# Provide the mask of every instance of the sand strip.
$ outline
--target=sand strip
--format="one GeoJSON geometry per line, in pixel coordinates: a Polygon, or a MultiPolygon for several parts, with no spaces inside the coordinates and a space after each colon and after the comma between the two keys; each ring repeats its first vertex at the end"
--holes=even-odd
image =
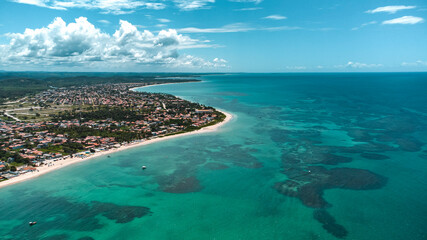
{"type": "Polygon", "coordinates": [[[49,172],[62,168],[73,164],[83,162],[98,157],[129,149],[129,148],[138,147],[162,141],[168,140],[179,137],[184,136],[213,132],[217,131],[221,127],[232,119],[234,116],[226,112],[220,111],[227,116],[223,121],[217,124],[210,126],[205,127],[201,129],[194,131],[185,133],[162,137],[144,141],[145,142],[139,142],[122,145],[121,147],[95,153],[85,158],[75,157],[57,161],[53,162],[50,166],[45,166],[37,167],[37,171],[26,173],[10,179],[5,181],[0,182],[0,188],[15,184],[21,182],[38,177],[49,172]]]}

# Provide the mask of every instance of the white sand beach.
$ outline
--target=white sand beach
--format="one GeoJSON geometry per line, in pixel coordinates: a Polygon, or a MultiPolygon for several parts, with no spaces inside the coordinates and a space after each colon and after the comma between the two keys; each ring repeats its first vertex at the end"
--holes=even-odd
{"type": "Polygon", "coordinates": [[[21,182],[38,177],[49,172],[65,167],[73,164],[90,160],[97,157],[111,154],[120,151],[135,147],[138,147],[154,143],[171,139],[179,137],[184,136],[214,132],[220,129],[223,125],[227,123],[233,118],[232,114],[222,111],[221,112],[227,116],[223,121],[215,125],[205,127],[201,129],[194,131],[185,133],[162,137],[157,138],[149,140],[143,142],[139,142],[122,145],[121,147],[107,150],[101,152],[97,152],[85,158],[75,157],[57,161],[53,162],[50,166],[46,166],[46,165],[36,168],[37,170],[33,172],[26,173],[5,181],[0,182],[0,188],[4,187],[21,182]]]}

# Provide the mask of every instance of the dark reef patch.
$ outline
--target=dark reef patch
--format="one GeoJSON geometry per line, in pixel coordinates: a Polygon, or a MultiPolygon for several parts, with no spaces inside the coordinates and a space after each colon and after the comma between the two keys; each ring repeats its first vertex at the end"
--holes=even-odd
{"type": "Polygon", "coordinates": [[[369,131],[362,129],[348,129],[347,131],[349,136],[355,141],[362,142],[366,142],[372,140],[372,136],[371,136],[369,131]]]}
{"type": "Polygon", "coordinates": [[[232,163],[232,164],[240,167],[251,168],[258,168],[262,167],[262,163],[259,162],[256,157],[252,156],[249,152],[255,152],[258,150],[251,148],[244,148],[242,145],[237,144],[222,146],[220,151],[212,151],[208,153],[212,159],[219,159],[224,162],[228,163],[232,163]]]}
{"type": "Polygon", "coordinates": [[[364,158],[372,160],[383,160],[390,159],[390,157],[387,157],[389,156],[373,153],[363,153],[360,155],[364,158]]]}
{"type": "Polygon", "coordinates": [[[329,214],[326,210],[322,209],[318,209],[313,212],[313,216],[317,221],[321,223],[323,228],[328,232],[334,236],[338,238],[344,238],[348,235],[348,231],[341,225],[337,224],[335,218],[329,214]]]}
{"type": "Polygon", "coordinates": [[[94,238],[87,236],[85,237],[80,238],[77,240],[96,240],[94,238]]]}
{"type": "Polygon", "coordinates": [[[322,158],[324,159],[320,162],[323,164],[330,165],[336,165],[342,163],[347,163],[352,161],[352,158],[348,157],[341,156],[333,154],[327,153],[325,154],[323,154],[322,158]]]}
{"type": "Polygon", "coordinates": [[[384,133],[380,135],[377,138],[378,141],[395,143],[395,144],[399,145],[400,150],[411,152],[413,152],[420,151],[424,143],[414,137],[402,134],[394,133],[384,133]]]}
{"type": "Polygon", "coordinates": [[[59,235],[54,235],[47,237],[41,239],[43,240],[65,240],[69,239],[68,236],[69,235],[63,234],[57,234],[59,235]]]}
{"type": "Polygon", "coordinates": [[[182,167],[173,172],[172,174],[160,176],[157,177],[157,182],[161,191],[171,193],[187,193],[200,191],[202,188],[199,181],[196,176],[193,175],[193,171],[182,167]]]}
{"type": "Polygon", "coordinates": [[[299,198],[305,206],[316,208],[324,208],[330,205],[322,198],[324,189],[340,188],[344,189],[361,190],[378,189],[383,187],[387,183],[387,178],[384,177],[367,170],[350,168],[334,168],[329,170],[323,167],[311,166],[306,169],[299,169],[294,170],[292,178],[282,182],[276,183],[275,188],[281,193],[288,196],[299,198]],[[298,174],[294,171],[299,171],[299,176],[298,174]]]}
{"type": "Polygon", "coordinates": [[[190,177],[181,178],[177,181],[165,181],[168,183],[163,185],[166,185],[162,187],[162,191],[170,193],[187,193],[200,191],[202,188],[198,179],[194,176],[190,176],[190,177]]]}
{"type": "Polygon", "coordinates": [[[135,188],[138,186],[136,185],[119,184],[116,184],[112,183],[112,184],[101,185],[97,185],[97,187],[103,188],[116,187],[131,188],[135,188]]]}
{"type": "Polygon", "coordinates": [[[416,118],[408,116],[396,115],[392,115],[394,116],[390,116],[379,119],[364,122],[360,124],[363,128],[364,127],[371,129],[384,129],[388,131],[389,132],[405,134],[410,133],[416,131],[417,127],[421,124],[420,123],[416,118]]]}
{"type": "Polygon", "coordinates": [[[118,223],[126,223],[130,222],[136,218],[140,218],[146,215],[151,214],[150,209],[146,207],[136,206],[122,206],[110,203],[108,203],[93,201],[93,211],[97,212],[97,213],[101,214],[111,220],[115,220],[117,224],[118,223]]]}
{"type": "Polygon", "coordinates": [[[230,168],[227,165],[219,163],[214,162],[210,162],[204,165],[207,169],[214,170],[220,170],[230,168]]]}
{"type": "Polygon", "coordinates": [[[270,131],[269,134],[272,140],[277,143],[285,143],[289,141],[291,139],[295,137],[292,135],[292,131],[288,130],[278,129],[274,129],[270,131]]]}
{"type": "MultiPolygon", "coordinates": [[[[143,216],[150,213],[148,208],[136,206],[122,206],[110,203],[96,202],[87,203],[81,202],[74,202],[64,197],[46,197],[46,192],[31,192],[31,195],[35,201],[28,201],[26,197],[17,197],[14,202],[26,209],[37,209],[37,211],[32,212],[30,216],[19,208],[6,214],[6,218],[20,221],[23,223],[15,226],[4,238],[7,239],[8,236],[13,236],[13,239],[44,239],[42,235],[52,231],[81,231],[90,232],[100,229],[104,226],[100,221],[98,216],[103,215],[110,219],[116,220],[116,222],[130,222],[135,218],[143,216]],[[28,222],[35,220],[39,223],[33,227],[28,227],[28,222]]],[[[66,236],[58,235],[53,235],[46,239],[67,239],[66,236]]]]}
{"type": "Polygon", "coordinates": [[[327,183],[327,188],[340,188],[358,190],[363,190],[378,189],[383,187],[387,182],[387,178],[374,173],[368,170],[361,169],[345,168],[335,168],[328,171],[329,177],[327,183]]]}
{"type": "Polygon", "coordinates": [[[193,165],[191,162],[186,164],[178,164],[176,170],[172,173],[167,175],[157,176],[156,179],[157,182],[161,191],[171,193],[187,193],[200,191],[202,188],[199,181],[195,175],[196,172],[199,166],[197,165],[193,165]]]}
{"type": "Polygon", "coordinates": [[[263,164],[255,159],[254,158],[242,159],[239,158],[234,160],[233,164],[240,167],[249,168],[254,168],[252,169],[258,168],[262,168],[263,166],[263,164]]]}
{"type": "Polygon", "coordinates": [[[338,155],[330,153],[331,149],[325,146],[318,146],[310,144],[306,142],[302,142],[301,144],[297,144],[289,149],[284,153],[282,155],[282,161],[283,165],[287,167],[290,166],[294,167],[296,163],[297,164],[305,165],[308,164],[315,164],[336,165],[342,163],[347,163],[352,161],[352,158],[338,155]]]}
{"type": "Polygon", "coordinates": [[[401,150],[411,152],[416,152],[420,151],[424,143],[414,138],[408,137],[404,138],[400,138],[396,139],[396,142],[399,146],[401,150]]]}
{"type": "Polygon", "coordinates": [[[358,144],[354,146],[350,147],[335,147],[335,149],[345,153],[356,153],[375,152],[376,152],[396,151],[398,149],[391,146],[385,144],[372,142],[368,142],[363,144],[358,144]]]}

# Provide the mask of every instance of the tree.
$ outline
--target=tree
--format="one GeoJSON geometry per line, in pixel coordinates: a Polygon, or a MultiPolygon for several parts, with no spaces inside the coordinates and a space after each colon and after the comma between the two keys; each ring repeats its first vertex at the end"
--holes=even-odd
{"type": "Polygon", "coordinates": [[[11,165],[10,170],[14,172],[18,170],[17,169],[16,166],[12,166],[11,165]]]}

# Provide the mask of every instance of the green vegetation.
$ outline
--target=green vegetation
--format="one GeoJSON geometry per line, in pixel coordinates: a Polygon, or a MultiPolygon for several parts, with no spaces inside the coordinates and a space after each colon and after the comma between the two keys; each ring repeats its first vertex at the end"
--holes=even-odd
{"type": "Polygon", "coordinates": [[[0,159],[1,161],[10,162],[14,162],[20,164],[26,164],[30,163],[30,160],[26,158],[21,157],[17,152],[9,152],[2,149],[0,151],[0,159]]]}
{"type": "Polygon", "coordinates": [[[12,78],[8,79],[0,80],[0,101],[7,98],[11,100],[23,97],[28,94],[34,94],[42,91],[48,89],[48,83],[35,79],[21,79],[12,78]]]}
{"type": "Polygon", "coordinates": [[[80,152],[85,149],[83,145],[80,143],[68,141],[60,145],[49,145],[48,147],[40,148],[39,150],[46,153],[60,153],[65,156],[80,152]]]}
{"type": "Polygon", "coordinates": [[[148,111],[137,111],[130,109],[125,109],[117,107],[112,107],[104,106],[106,107],[100,107],[98,110],[94,110],[85,112],[72,112],[68,111],[62,112],[52,116],[54,121],[69,120],[77,119],[92,120],[96,120],[111,119],[115,121],[133,121],[142,120],[148,111]]]}
{"type": "MultiPolygon", "coordinates": [[[[118,128],[114,129],[114,128],[99,129],[95,129],[84,126],[75,126],[67,128],[60,128],[52,126],[48,126],[41,130],[47,130],[52,133],[59,134],[66,134],[69,139],[78,139],[85,138],[89,136],[99,136],[104,138],[108,137],[112,137],[118,142],[130,142],[134,140],[141,139],[146,137],[151,136],[151,134],[136,132],[129,130],[121,130],[118,128]]],[[[73,149],[84,149],[77,145],[67,145],[68,148],[73,149]]],[[[62,146],[63,152],[65,152],[64,146],[62,146]]]]}
{"type": "Polygon", "coordinates": [[[195,131],[201,129],[205,127],[212,126],[225,120],[226,116],[226,115],[221,112],[217,111],[214,111],[214,112],[217,116],[214,120],[202,126],[197,127],[193,126],[189,126],[187,127],[183,130],[178,132],[166,134],[166,135],[163,136],[170,136],[179,134],[189,132],[195,131]]]}

